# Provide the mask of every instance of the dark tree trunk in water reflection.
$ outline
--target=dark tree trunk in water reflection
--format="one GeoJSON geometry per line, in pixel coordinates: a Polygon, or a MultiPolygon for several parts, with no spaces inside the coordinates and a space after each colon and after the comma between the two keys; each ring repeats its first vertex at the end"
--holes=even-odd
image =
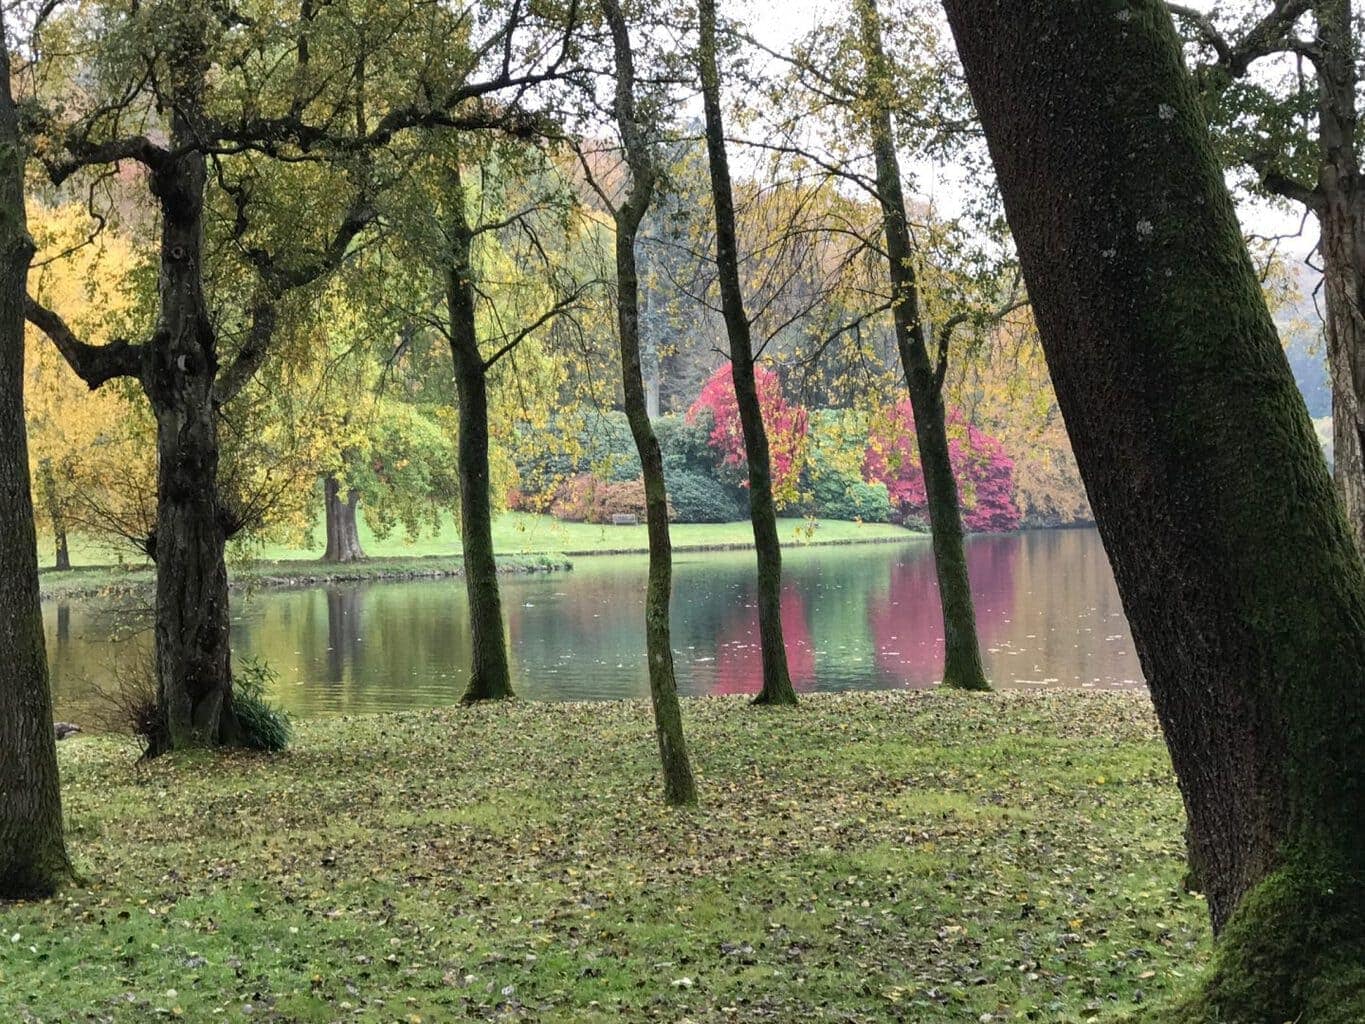
{"type": "Polygon", "coordinates": [[[1180,1020],[1258,1022],[1359,1020],[1365,1005],[1365,574],[1255,276],[1169,16],[1156,0],[1101,4],[1051,0],[947,0],[946,6],[993,156],[1063,415],[1113,568],[1188,811],[1191,843],[1219,941],[1211,976],[1180,1020]]]}
{"type": "Polygon", "coordinates": [[[750,492],[750,509],[758,566],[758,615],[763,664],[762,687],[754,703],[791,706],[798,702],[790,676],[781,619],[782,561],[777,525],[768,438],[758,397],[750,326],[741,291],[735,212],[722,115],[716,39],[715,0],[699,0],[700,38],[698,52],[705,118],[705,128],[716,228],[716,260],[720,292],[730,349],[732,375],[744,439],[750,492]]]}
{"type": "Polygon", "coordinates": [[[674,666],[670,622],[672,564],[667,497],[661,448],[651,425],[641,363],[639,328],[639,289],[636,256],[637,231],[652,198],[655,174],[647,140],[637,119],[634,94],[635,70],[627,23],[617,0],[603,0],[602,8],[612,34],[616,68],[615,112],[630,169],[630,189],[623,203],[614,213],[616,229],[617,317],[626,413],[642,466],[645,489],[649,552],[645,621],[648,674],[667,803],[692,804],[698,797],[685,742],[674,666]]]}

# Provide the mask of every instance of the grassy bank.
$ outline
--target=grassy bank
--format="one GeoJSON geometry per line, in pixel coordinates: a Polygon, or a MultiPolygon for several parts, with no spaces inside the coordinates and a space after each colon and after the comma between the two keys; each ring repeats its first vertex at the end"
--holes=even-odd
{"type": "MultiPolygon", "coordinates": [[[[437,532],[412,541],[400,535],[378,540],[361,519],[361,544],[369,557],[365,562],[339,567],[318,560],[319,550],[270,544],[251,549],[250,558],[234,557],[229,570],[234,585],[302,585],[340,581],[403,579],[458,575],[462,572],[459,535],[452,520],[446,516],[437,532]]],[[[606,554],[645,553],[648,549],[647,527],[565,523],[548,516],[511,512],[498,517],[494,523],[495,550],[505,571],[516,573],[568,568],[570,558],[606,554]]],[[[72,537],[71,556],[76,569],[60,573],[45,569],[40,579],[44,596],[85,596],[112,591],[127,591],[151,586],[152,568],[132,550],[72,537]]],[[[899,526],[829,520],[779,519],[780,536],[791,547],[903,541],[919,536],[899,526]]],[[[748,521],[721,524],[675,524],[672,529],[674,551],[684,552],[752,548],[752,530],[748,521]]],[[[39,552],[45,566],[50,564],[51,552],[45,547],[39,552]]]]}
{"type": "MultiPolygon", "coordinates": [[[[232,587],[305,586],[341,582],[440,578],[463,575],[463,560],[458,556],[432,556],[371,557],[362,563],[339,565],[312,559],[229,563],[229,579],[232,587]]],[[[96,566],[79,568],[66,572],[44,572],[39,578],[44,598],[79,597],[149,590],[155,583],[154,569],[148,564],[126,564],[119,566],[96,566]]],[[[499,556],[499,570],[511,574],[568,570],[572,565],[563,555],[499,556]]]]}
{"type": "Polygon", "coordinates": [[[925,693],[811,697],[795,712],[759,711],[728,697],[684,704],[704,799],[699,811],[671,814],[657,802],[655,753],[647,704],[516,705],[301,723],[294,750],[283,756],[179,757],[136,768],[131,745],[84,737],[60,745],[71,846],[87,884],[49,902],[0,909],[0,1020],[21,1022],[191,1020],[427,1022],[463,1019],[548,1022],[641,1021],[1092,1021],[1137,1008],[1187,987],[1209,949],[1203,902],[1183,892],[1180,802],[1147,701],[1126,695],[925,693]]]}

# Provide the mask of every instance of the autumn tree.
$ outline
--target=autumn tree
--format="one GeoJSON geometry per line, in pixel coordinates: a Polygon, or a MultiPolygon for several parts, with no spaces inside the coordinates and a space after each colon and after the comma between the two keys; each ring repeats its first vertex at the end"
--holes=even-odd
{"type": "Polygon", "coordinates": [[[650,420],[641,357],[637,247],[640,225],[652,201],[657,174],[656,142],[650,135],[648,114],[643,111],[637,95],[635,53],[626,17],[619,0],[601,0],[601,9],[611,37],[615,84],[612,106],[628,176],[623,195],[616,202],[603,190],[601,199],[610,206],[615,232],[616,312],[625,410],[639,457],[645,489],[649,555],[645,618],[646,652],[657,738],[662,762],[666,802],[677,805],[694,803],[698,797],[685,742],[674,665],[670,620],[672,568],[668,499],[662,451],[650,420]]]}
{"type": "Polygon", "coordinates": [[[26,226],[24,194],[25,150],[11,87],[11,69],[5,10],[0,8],[0,175],[0,355],[0,610],[0,662],[5,666],[0,675],[0,898],[43,896],[52,892],[70,873],[65,845],[50,691],[38,586],[38,573],[23,406],[24,366],[24,314],[27,274],[34,247],[26,226]]]}
{"type": "Polygon", "coordinates": [[[729,167],[721,99],[715,0],[700,0],[697,55],[705,115],[705,129],[715,225],[716,267],[730,353],[731,372],[744,438],[749,477],[750,509],[758,561],[758,614],[764,680],[755,704],[794,705],[797,697],[791,681],[781,623],[781,549],[777,528],[769,445],[757,391],[755,358],[740,280],[734,197],[729,167]]]}
{"type": "MultiPolygon", "coordinates": [[[[343,262],[376,217],[374,156],[405,131],[432,126],[486,128],[520,116],[514,105],[491,103],[486,97],[546,79],[537,50],[524,57],[518,41],[543,29],[519,4],[483,25],[488,34],[473,39],[461,11],[406,5],[303,5],[297,12],[268,7],[247,14],[198,0],[187,3],[77,8],[71,33],[85,40],[96,91],[76,104],[45,106],[41,75],[29,127],[53,187],[64,187],[96,168],[135,162],[160,216],[157,319],[146,341],[92,345],[76,336],[57,312],[30,302],[28,312],[92,389],[124,376],[139,381],[158,422],[159,468],[155,532],[148,547],[157,563],[156,664],[159,700],[167,721],[165,746],[232,744],[241,738],[232,703],[224,548],[240,517],[219,494],[219,416],[271,354],[279,321],[289,303],[343,262]],[[219,262],[226,259],[242,270],[220,297],[237,304],[234,351],[219,345],[223,311],[211,309],[205,274],[233,280],[219,262]],[[220,244],[205,246],[208,228],[220,244]]],[[[61,64],[53,74],[70,76],[70,64],[61,64]]]]}
{"type": "Polygon", "coordinates": [[[1188,810],[1191,857],[1206,891],[1217,944],[1212,970],[1199,993],[1167,1019],[1211,1022],[1356,1021],[1365,1011],[1365,688],[1365,574],[1257,281],[1170,15],[1157,0],[1104,4],[1042,0],[946,0],[946,8],[990,147],[1057,393],[1188,810]]]}
{"type": "MultiPolygon", "coordinates": [[[[92,392],[72,373],[60,354],[40,331],[30,325],[26,333],[26,418],[39,536],[52,539],[56,569],[70,568],[69,535],[75,533],[119,547],[146,535],[143,498],[154,490],[155,467],[150,421],[123,387],[111,386],[92,392]]],[[[72,328],[94,343],[105,343],[123,324],[137,294],[125,285],[140,274],[141,255],[113,228],[99,229],[82,203],[51,208],[34,203],[28,220],[37,248],[29,279],[30,292],[42,305],[72,311],[72,328]]]]}

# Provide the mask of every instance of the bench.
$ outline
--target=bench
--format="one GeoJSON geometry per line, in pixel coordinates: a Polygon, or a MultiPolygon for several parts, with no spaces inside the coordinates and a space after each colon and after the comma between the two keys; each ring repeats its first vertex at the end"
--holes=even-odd
{"type": "Polygon", "coordinates": [[[613,514],[611,517],[611,524],[618,526],[631,526],[638,525],[638,517],[634,514],[613,514]]]}

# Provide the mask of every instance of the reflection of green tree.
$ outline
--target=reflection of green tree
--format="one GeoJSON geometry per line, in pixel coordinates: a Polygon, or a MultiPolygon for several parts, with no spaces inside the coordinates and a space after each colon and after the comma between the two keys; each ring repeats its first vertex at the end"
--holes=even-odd
{"type": "MultiPolygon", "coordinates": [[[[895,560],[889,551],[879,548],[850,548],[833,556],[788,558],[787,579],[805,594],[815,658],[816,677],[826,685],[858,676],[864,689],[886,684],[876,674],[876,644],[870,621],[870,603],[889,588],[891,567],[895,560]]],[[[898,546],[897,554],[908,558],[908,553],[898,546]]]]}

